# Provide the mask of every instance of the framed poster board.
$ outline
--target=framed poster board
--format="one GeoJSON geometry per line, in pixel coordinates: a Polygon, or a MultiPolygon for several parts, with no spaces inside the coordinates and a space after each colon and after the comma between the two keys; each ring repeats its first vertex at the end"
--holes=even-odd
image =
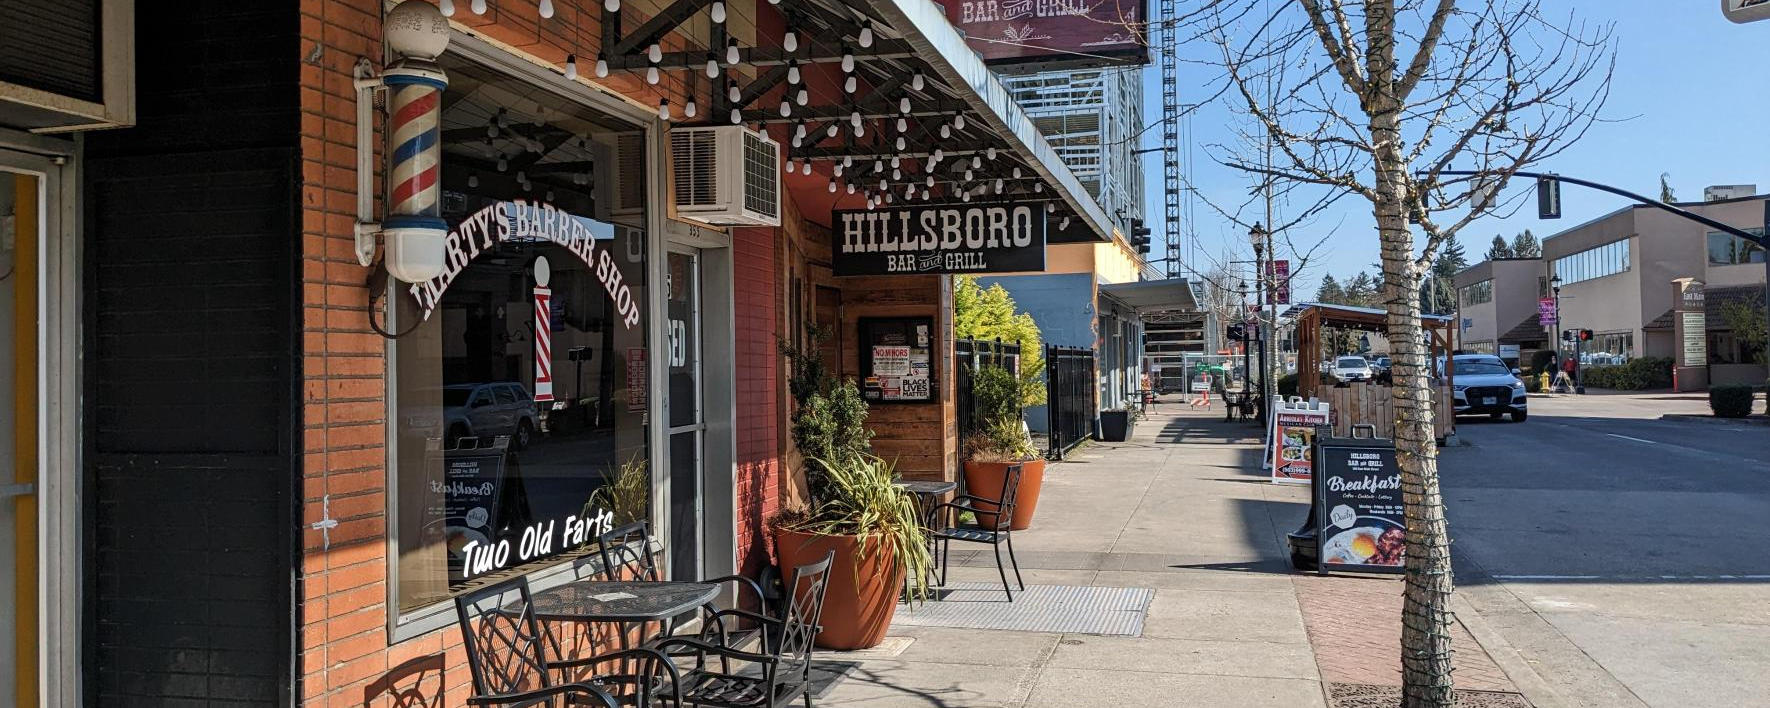
{"type": "Polygon", "coordinates": [[[1334,438],[1326,428],[1318,430],[1313,485],[1319,535],[1319,573],[1325,574],[1333,570],[1384,573],[1404,573],[1405,524],[1401,478],[1392,440],[1372,437],[1334,438]]]}
{"type": "Polygon", "coordinates": [[[1276,396],[1271,417],[1272,424],[1267,447],[1267,467],[1271,470],[1272,482],[1279,483],[1309,484],[1312,480],[1314,465],[1314,443],[1317,427],[1330,425],[1330,412],[1328,403],[1297,400],[1287,402],[1276,396]]]}
{"type": "Polygon", "coordinates": [[[936,334],[934,317],[906,317],[902,318],[861,318],[858,323],[860,368],[863,398],[870,403],[925,403],[935,400],[934,367],[936,334]]]}

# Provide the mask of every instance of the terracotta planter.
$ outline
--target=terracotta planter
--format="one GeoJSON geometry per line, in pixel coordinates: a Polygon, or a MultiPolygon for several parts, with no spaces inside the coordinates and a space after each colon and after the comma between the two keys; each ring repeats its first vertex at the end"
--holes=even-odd
{"type": "MultiPolygon", "coordinates": [[[[1044,459],[1021,461],[1022,473],[1014,510],[1010,524],[1011,530],[1025,530],[1031,526],[1038,502],[1046,463],[1044,459]]],[[[966,461],[964,465],[966,489],[969,494],[993,499],[1001,494],[1008,467],[1015,463],[1001,463],[966,461]]],[[[993,528],[997,520],[997,514],[978,513],[978,523],[987,528],[993,528]]],[[[994,511],[995,505],[979,503],[978,508],[994,511]]]]}
{"type": "Polygon", "coordinates": [[[878,539],[870,540],[868,558],[859,558],[859,536],[824,536],[776,528],[774,535],[783,582],[791,582],[795,567],[821,561],[829,551],[836,551],[830,571],[821,621],[823,629],[816,637],[816,646],[836,650],[854,650],[874,647],[882,642],[893,617],[903,578],[903,570],[896,566],[889,548],[880,547],[878,539]]]}

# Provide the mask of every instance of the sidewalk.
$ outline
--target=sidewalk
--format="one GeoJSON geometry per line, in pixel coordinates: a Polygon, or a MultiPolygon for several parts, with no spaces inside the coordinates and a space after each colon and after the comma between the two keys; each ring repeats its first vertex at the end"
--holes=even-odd
{"type": "MultiPolygon", "coordinates": [[[[1307,487],[1273,486],[1260,471],[1259,429],[1248,423],[1222,423],[1221,410],[1191,413],[1179,404],[1160,404],[1139,425],[1131,443],[1099,443],[1048,469],[1034,529],[1015,534],[1015,547],[1028,592],[1006,604],[990,549],[962,554],[955,544],[949,583],[966,588],[945,600],[899,614],[884,646],[864,652],[822,652],[818,661],[850,669],[847,676],[817,700],[817,706],[897,708],[1053,708],[1074,706],[1357,707],[1393,704],[1399,682],[1400,580],[1300,575],[1287,566],[1284,533],[1300,525],[1308,511],[1307,487]],[[1120,635],[1064,630],[1107,613],[1141,622],[1099,624],[1120,635]],[[1006,622],[1037,632],[970,628],[1006,622]],[[1104,608],[1071,598],[1099,596],[1104,608]],[[1042,597],[1059,604],[1039,612],[1042,597]]],[[[1456,641],[1459,688],[1494,692],[1467,695],[1464,706],[1529,707],[1481,648],[1460,627],[1456,641]]]]}

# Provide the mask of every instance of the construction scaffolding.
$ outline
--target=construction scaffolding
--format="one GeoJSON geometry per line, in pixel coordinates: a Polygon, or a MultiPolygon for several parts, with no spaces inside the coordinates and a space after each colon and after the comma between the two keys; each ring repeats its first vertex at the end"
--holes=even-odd
{"type": "Polygon", "coordinates": [[[1143,131],[1141,73],[1139,67],[1055,71],[998,77],[1084,187],[1108,215],[1113,224],[1129,238],[1131,232],[1130,219],[1142,217],[1143,174],[1136,161],[1137,136],[1143,131]]]}

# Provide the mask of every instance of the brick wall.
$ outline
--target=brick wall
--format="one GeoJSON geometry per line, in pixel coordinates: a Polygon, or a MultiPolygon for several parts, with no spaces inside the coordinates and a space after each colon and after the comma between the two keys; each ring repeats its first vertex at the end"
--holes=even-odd
{"type": "Polygon", "coordinates": [[[766,519],[779,510],[783,481],[779,431],[780,358],[777,347],[780,317],[779,232],[774,229],[736,229],[733,240],[734,299],[736,346],[736,427],[737,467],[736,486],[738,568],[751,577],[769,561],[771,550],[765,527],[766,519]]]}

